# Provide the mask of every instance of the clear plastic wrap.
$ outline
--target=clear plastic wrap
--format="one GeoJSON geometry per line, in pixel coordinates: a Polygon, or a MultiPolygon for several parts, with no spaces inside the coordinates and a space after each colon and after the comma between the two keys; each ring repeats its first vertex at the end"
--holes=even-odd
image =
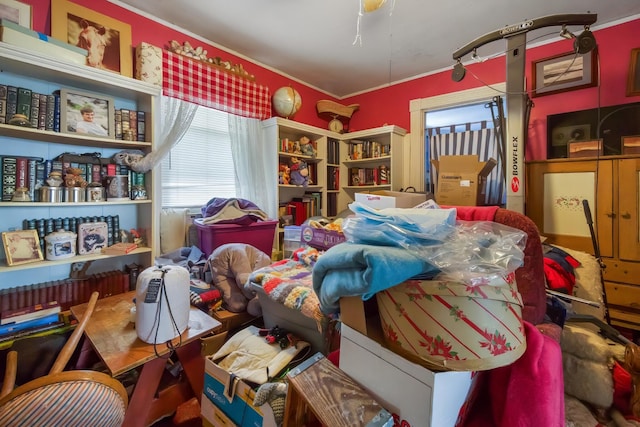
{"type": "Polygon", "coordinates": [[[451,222],[448,213],[444,212],[439,217],[439,221],[431,220],[422,222],[413,220],[411,215],[385,215],[383,210],[372,216],[368,210],[356,209],[356,216],[345,219],[342,227],[348,242],[374,245],[403,247],[437,267],[441,272],[436,278],[440,280],[451,280],[462,281],[470,285],[481,284],[504,283],[504,279],[522,265],[524,260],[524,249],[527,237],[524,231],[491,221],[457,221],[451,222]]]}

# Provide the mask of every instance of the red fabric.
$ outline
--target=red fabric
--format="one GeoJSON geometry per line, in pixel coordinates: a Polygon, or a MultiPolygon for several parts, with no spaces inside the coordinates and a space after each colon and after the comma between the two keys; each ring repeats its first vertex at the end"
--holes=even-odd
{"type": "Polygon", "coordinates": [[[187,57],[167,51],[163,51],[163,91],[164,95],[223,111],[240,116],[263,120],[271,117],[271,103],[269,89],[254,82],[209,66],[201,62],[195,61],[187,57]]]}
{"type": "Polygon", "coordinates": [[[455,208],[457,211],[457,219],[465,221],[494,221],[495,215],[499,208],[498,206],[442,206],[442,208],[455,208]]]}
{"type": "Polygon", "coordinates": [[[632,390],[632,379],[630,373],[618,362],[616,360],[613,369],[613,381],[614,385],[613,404],[623,415],[631,415],[630,402],[632,390]]]}
{"type": "Polygon", "coordinates": [[[566,293],[573,296],[573,289],[575,282],[575,276],[563,268],[555,261],[545,257],[543,260],[545,267],[544,269],[548,287],[553,290],[566,293]]]}
{"type": "Polygon", "coordinates": [[[562,357],[559,343],[544,335],[529,322],[524,322],[527,345],[525,353],[511,365],[486,371],[481,371],[476,375],[469,398],[461,410],[457,426],[462,427],[564,427],[564,391],[562,357]]]}

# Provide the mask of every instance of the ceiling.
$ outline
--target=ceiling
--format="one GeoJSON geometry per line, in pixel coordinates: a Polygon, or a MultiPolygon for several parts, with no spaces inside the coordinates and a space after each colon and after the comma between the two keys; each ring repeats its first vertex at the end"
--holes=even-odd
{"type": "MultiPolygon", "coordinates": [[[[599,16],[591,30],[640,14],[640,0],[446,0],[386,0],[378,10],[360,13],[360,2],[379,2],[383,0],[154,0],[109,0],[114,3],[147,16],[151,15],[200,37],[214,45],[338,98],[344,97],[452,67],[454,63],[452,56],[453,52],[482,36],[509,25],[550,15],[594,13],[599,16]]],[[[529,46],[548,40],[559,40],[560,26],[552,26],[531,31],[526,35],[529,46]]],[[[477,49],[480,58],[498,55],[506,48],[505,40],[498,40],[477,49]]],[[[583,30],[578,26],[568,28],[577,35],[583,30]]],[[[465,55],[463,62],[471,61],[470,55],[465,55]]],[[[251,73],[249,64],[244,67],[251,73]]]]}

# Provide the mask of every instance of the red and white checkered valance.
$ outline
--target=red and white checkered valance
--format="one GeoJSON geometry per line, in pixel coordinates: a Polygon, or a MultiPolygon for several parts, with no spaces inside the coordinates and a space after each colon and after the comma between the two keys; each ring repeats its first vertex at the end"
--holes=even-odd
{"type": "Polygon", "coordinates": [[[181,55],[167,51],[163,51],[162,59],[163,85],[163,91],[164,95],[245,117],[254,118],[264,120],[271,117],[271,109],[270,96],[268,88],[251,81],[215,68],[181,55]]]}

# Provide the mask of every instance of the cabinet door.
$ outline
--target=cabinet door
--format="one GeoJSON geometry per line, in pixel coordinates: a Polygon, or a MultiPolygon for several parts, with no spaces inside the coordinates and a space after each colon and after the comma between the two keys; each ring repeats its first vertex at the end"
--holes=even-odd
{"type": "Polygon", "coordinates": [[[640,231],[639,227],[640,221],[640,211],[639,207],[640,199],[640,159],[636,158],[619,160],[619,184],[617,188],[619,200],[618,203],[619,208],[617,214],[619,230],[619,258],[623,260],[636,261],[640,260],[640,231]]]}
{"type": "Polygon", "coordinates": [[[535,162],[527,164],[528,183],[526,213],[536,223],[542,236],[550,243],[594,254],[594,248],[589,227],[583,206],[583,200],[588,200],[594,227],[598,234],[598,241],[601,257],[613,257],[613,232],[616,220],[613,208],[614,199],[613,190],[613,160],[585,161],[559,160],[561,161],[535,162]]]}

